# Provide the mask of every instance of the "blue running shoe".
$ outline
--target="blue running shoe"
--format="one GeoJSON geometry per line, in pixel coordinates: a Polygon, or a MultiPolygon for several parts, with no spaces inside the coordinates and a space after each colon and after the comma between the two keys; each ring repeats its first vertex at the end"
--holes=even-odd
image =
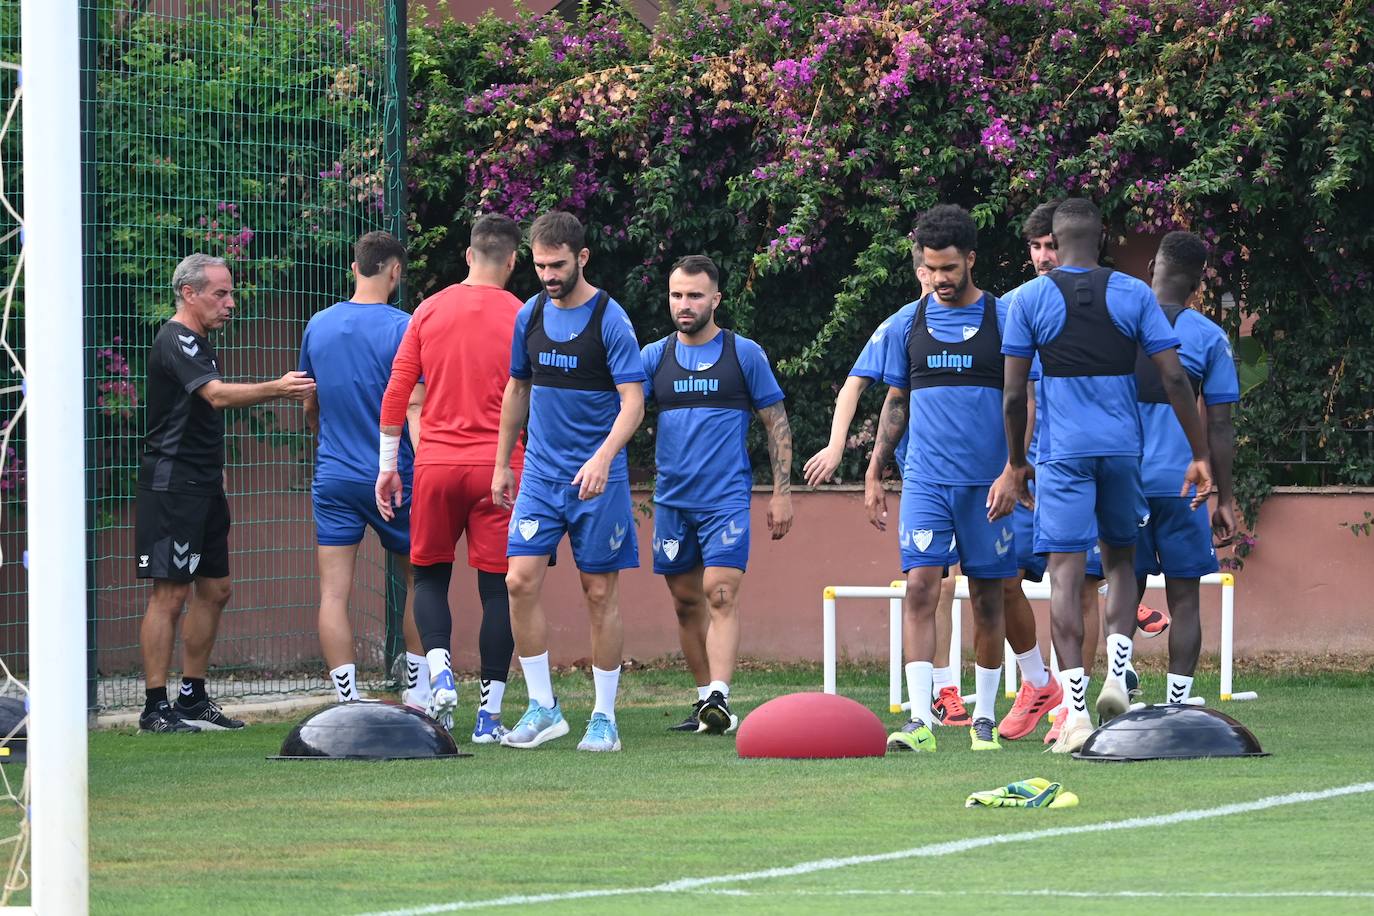
{"type": "Polygon", "coordinates": [[[498,743],[502,737],[509,733],[509,729],[503,725],[499,716],[495,716],[485,710],[479,709],[475,726],[471,736],[472,744],[487,744],[498,743]]]}
{"type": "Polygon", "coordinates": [[[453,716],[458,700],[457,688],[451,670],[443,668],[431,681],[431,696],[426,711],[427,715],[436,720],[446,730],[451,732],[453,727],[453,716]]]}
{"type": "Polygon", "coordinates": [[[570,729],[557,702],[550,708],[543,707],[534,700],[530,700],[527,710],[515,727],[499,739],[502,746],[524,749],[533,749],[546,742],[568,734],[570,729]]]}
{"type": "Polygon", "coordinates": [[[584,737],[577,747],[580,751],[609,752],[620,751],[622,746],[618,736],[618,730],[615,722],[602,713],[594,713],[589,722],[584,737]]]}

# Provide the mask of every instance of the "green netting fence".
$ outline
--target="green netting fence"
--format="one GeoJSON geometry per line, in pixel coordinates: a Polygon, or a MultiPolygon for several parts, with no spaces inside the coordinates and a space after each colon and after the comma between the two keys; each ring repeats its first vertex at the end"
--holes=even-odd
{"type": "MultiPolygon", "coordinates": [[[[214,340],[227,381],[264,381],[296,367],[303,328],[313,313],[351,294],[351,244],[363,231],[403,228],[404,201],[398,184],[404,90],[403,3],[396,0],[216,0],[91,0],[83,3],[82,67],[86,317],[83,333],[89,383],[86,408],[91,704],[101,709],[142,703],[139,626],[149,589],[136,578],[132,557],[134,492],[142,443],[145,359],[155,331],[174,311],[170,275],[180,258],[196,250],[227,258],[234,273],[238,311],[214,340]]],[[[315,452],[299,405],[285,402],[229,412],[226,424],[234,594],[222,620],[210,677],[212,694],[235,697],[326,688],[315,624],[318,595],[309,490],[315,452]]],[[[362,682],[388,681],[397,643],[397,583],[386,574],[381,551],[371,537],[364,542],[352,608],[362,682]]],[[[10,560],[23,540],[25,512],[21,465],[11,464],[0,485],[5,507],[0,543],[5,548],[0,649],[21,668],[26,667],[26,582],[10,560]]],[[[18,60],[18,1],[0,3],[1,58],[18,60]]],[[[4,142],[5,183],[12,193],[19,186],[17,134],[4,142]]],[[[18,250],[11,239],[0,250],[9,264],[18,250]]]]}

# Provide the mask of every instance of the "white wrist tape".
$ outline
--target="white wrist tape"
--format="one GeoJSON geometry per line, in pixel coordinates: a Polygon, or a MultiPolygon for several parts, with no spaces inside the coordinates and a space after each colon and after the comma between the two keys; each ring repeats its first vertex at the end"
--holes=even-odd
{"type": "Polygon", "coordinates": [[[401,437],[397,435],[389,435],[385,433],[379,433],[379,471],[383,472],[396,471],[398,463],[398,455],[401,437]]]}

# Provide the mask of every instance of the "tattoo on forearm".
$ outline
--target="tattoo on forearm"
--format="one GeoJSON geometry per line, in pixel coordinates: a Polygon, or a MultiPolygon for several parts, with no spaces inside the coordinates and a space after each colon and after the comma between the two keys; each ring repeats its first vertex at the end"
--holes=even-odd
{"type": "Polygon", "coordinates": [[[896,446],[900,441],[907,429],[909,404],[906,398],[890,397],[885,399],[881,409],[872,462],[880,473],[893,458],[896,446]]]}
{"type": "Polygon", "coordinates": [[[792,461],[792,433],[785,409],[780,402],[760,410],[759,416],[768,428],[768,444],[775,492],[781,495],[790,493],[790,476],[792,461]]]}

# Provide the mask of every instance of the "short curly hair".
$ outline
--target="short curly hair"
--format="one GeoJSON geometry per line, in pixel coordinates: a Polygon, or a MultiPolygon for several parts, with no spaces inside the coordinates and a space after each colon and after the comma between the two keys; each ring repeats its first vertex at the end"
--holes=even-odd
{"type": "Polygon", "coordinates": [[[964,254],[977,249],[977,226],[969,212],[957,205],[943,204],[927,210],[918,220],[915,232],[915,242],[918,247],[936,250],[953,247],[964,254]]]}

